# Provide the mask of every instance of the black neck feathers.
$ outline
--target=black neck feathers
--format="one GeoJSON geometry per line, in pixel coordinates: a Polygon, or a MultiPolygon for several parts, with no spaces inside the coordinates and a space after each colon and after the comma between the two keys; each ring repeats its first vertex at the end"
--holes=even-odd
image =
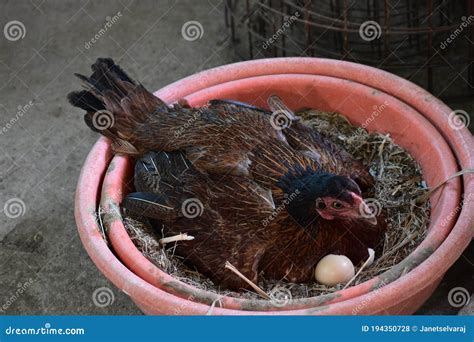
{"type": "Polygon", "coordinates": [[[316,210],[316,199],[324,197],[330,197],[343,199],[350,202],[352,199],[348,192],[360,193],[358,186],[352,179],[323,171],[307,168],[305,169],[300,166],[296,166],[288,172],[277,182],[277,186],[281,188],[286,195],[288,201],[287,208],[288,213],[304,228],[313,231],[317,224],[319,216],[316,210]]]}

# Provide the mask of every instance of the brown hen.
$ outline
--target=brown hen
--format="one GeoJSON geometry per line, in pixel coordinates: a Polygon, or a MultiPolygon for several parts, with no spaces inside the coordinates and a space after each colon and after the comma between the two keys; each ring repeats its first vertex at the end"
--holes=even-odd
{"type": "Polygon", "coordinates": [[[356,264],[367,258],[367,248],[377,248],[386,229],[385,219],[367,215],[367,205],[362,198],[361,188],[370,189],[373,181],[366,168],[347,153],[289,115],[291,126],[281,129],[272,125],[270,112],[245,104],[216,100],[201,108],[191,108],[184,103],[169,106],[132,80],[110,59],[100,59],[92,67],[92,77],[79,76],[86,84],[87,90],[70,94],[69,99],[72,104],[86,110],[85,121],[92,129],[112,139],[113,147],[117,152],[137,156],[135,178],[136,193],[128,195],[123,204],[127,211],[150,218],[157,227],[165,226],[165,235],[187,233],[196,239],[177,243],[177,252],[186,262],[224,287],[235,289],[248,287],[243,280],[224,268],[225,262],[229,261],[248,278],[257,283],[260,274],[269,279],[284,279],[294,282],[309,282],[313,277],[313,270],[318,261],[327,254],[345,254],[356,264]],[[95,120],[97,115],[105,111],[113,114],[113,126],[98,129],[95,120]],[[188,209],[191,203],[194,210],[190,213],[188,209]]]}

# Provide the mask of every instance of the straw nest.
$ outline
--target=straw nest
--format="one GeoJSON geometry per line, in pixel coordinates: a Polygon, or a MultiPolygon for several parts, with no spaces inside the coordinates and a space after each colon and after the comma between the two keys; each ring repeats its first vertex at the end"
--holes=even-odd
{"type": "MultiPolygon", "coordinates": [[[[428,191],[421,175],[420,167],[407,151],[395,144],[388,134],[368,133],[365,129],[352,126],[346,118],[336,113],[330,113],[313,110],[298,113],[302,120],[335,143],[342,146],[355,157],[362,160],[368,166],[375,181],[375,189],[371,197],[376,198],[386,212],[389,226],[385,238],[382,255],[375,255],[375,262],[369,267],[363,269],[350,286],[356,285],[386,271],[409,255],[424,238],[429,224],[429,201],[421,203],[415,201],[428,191]]],[[[257,293],[250,291],[238,293],[221,289],[210,280],[195,270],[184,265],[181,258],[173,253],[176,242],[160,245],[161,232],[152,229],[147,222],[142,222],[127,216],[124,220],[125,227],[134,243],[143,255],[164,271],[183,282],[218,294],[249,298],[259,298],[257,293]]],[[[277,285],[286,288],[291,294],[292,298],[310,297],[333,292],[342,289],[343,283],[333,287],[329,287],[315,283],[301,284],[273,281],[262,279],[258,286],[268,293],[277,285]]]]}

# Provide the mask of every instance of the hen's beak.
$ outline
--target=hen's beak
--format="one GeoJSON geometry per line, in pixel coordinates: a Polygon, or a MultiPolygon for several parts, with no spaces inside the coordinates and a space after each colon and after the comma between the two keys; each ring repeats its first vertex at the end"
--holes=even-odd
{"type": "Polygon", "coordinates": [[[358,211],[358,217],[366,221],[370,224],[375,226],[376,224],[377,226],[377,219],[375,214],[368,204],[364,201],[362,197],[353,193],[352,194],[355,203],[354,206],[358,211]]]}

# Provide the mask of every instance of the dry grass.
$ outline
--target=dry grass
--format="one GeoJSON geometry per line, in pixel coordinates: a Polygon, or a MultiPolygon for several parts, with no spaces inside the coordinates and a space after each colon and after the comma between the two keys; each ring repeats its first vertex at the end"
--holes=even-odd
{"type": "MultiPolygon", "coordinates": [[[[343,117],[335,113],[328,113],[311,110],[299,114],[307,124],[336,143],[342,146],[355,157],[361,160],[370,167],[370,172],[375,180],[375,192],[370,196],[377,199],[386,211],[389,227],[385,237],[382,255],[377,255],[374,263],[369,267],[364,269],[351,285],[354,286],[387,270],[405,258],[424,238],[429,222],[429,203],[415,204],[417,199],[427,191],[421,176],[421,171],[415,160],[403,149],[394,143],[388,135],[378,134],[368,134],[364,129],[354,127],[343,117]]],[[[159,242],[161,235],[144,223],[126,217],[125,226],[132,240],[143,254],[156,265],[176,278],[188,284],[217,293],[248,298],[260,298],[257,293],[247,291],[240,293],[222,291],[209,280],[198,272],[183,265],[180,257],[174,254],[175,243],[166,244],[163,248],[159,242]]],[[[293,298],[309,297],[332,292],[342,289],[343,285],[328,287],[316,283],[304,284],[283,283],[276,281],[269,281],[262,279],[258,286],[268,293],[276,284],[291,291],[293,298]]]]}

